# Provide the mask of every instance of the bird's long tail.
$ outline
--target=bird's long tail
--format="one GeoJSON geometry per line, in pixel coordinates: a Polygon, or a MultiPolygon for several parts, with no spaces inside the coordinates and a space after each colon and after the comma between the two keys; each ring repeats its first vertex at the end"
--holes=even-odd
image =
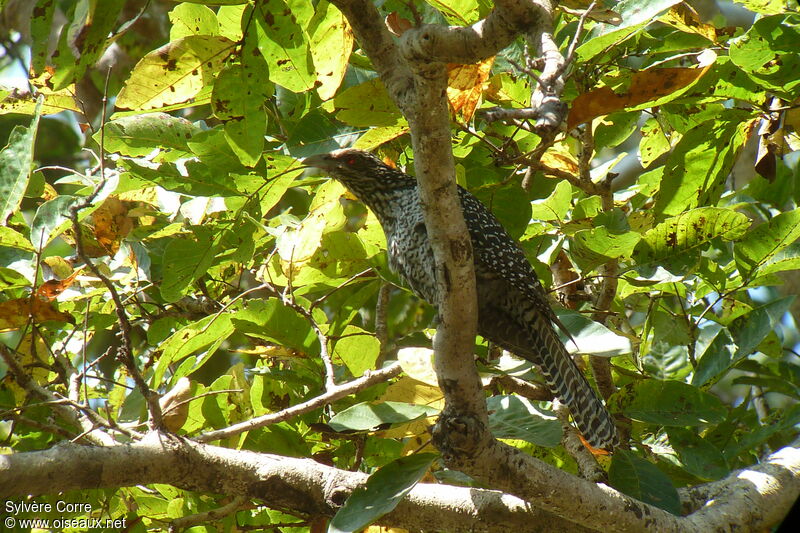
{"type": "Polygon", "coordinates": [[[564,346],[547,318],[537,313],[528,324],[530,336],[534,343],[533,347],[537,357],[537,362],[550,389],[569,409],[578,428],[588,442],[595,448],[612,448],[619,443],[613,419],[564,346]]]}

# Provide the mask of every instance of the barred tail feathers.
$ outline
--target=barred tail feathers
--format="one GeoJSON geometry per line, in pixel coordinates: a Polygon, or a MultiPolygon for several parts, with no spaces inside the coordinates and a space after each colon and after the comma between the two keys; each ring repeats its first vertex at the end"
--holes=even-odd
{"type": "Polygon", "coordinates": [[[529,322],[531,337],[535,343],[534,348],[537,353],[537,362],[550,389],[569,409],[578,428],[588,442],[595,448],[612,448],[619,443],[613,419],[558,337],[553,327],[545,317],[538,314],[529,322]]]}

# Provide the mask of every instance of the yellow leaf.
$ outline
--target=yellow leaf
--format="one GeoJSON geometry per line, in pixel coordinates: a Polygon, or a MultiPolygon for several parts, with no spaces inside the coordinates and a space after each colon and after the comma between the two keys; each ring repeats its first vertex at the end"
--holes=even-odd
{"type": "Polygon", "coordinates": [[[476,64],[467,65],[453,64],[448,64],[448,80],[447,97],[450,104],[451,111],[465,122],[470,121],[476,109],[490,72],[495,57],[491,57],[476,64]]]}
{"type": "Polygon", "coordinates": [[[147,54],[138,62],[116,100],[116,107],[126,109],[154,109],[173,104],[185,102],[192,98],[205,87],[210,86],[213,82],[214,76],[221,68],[224,62],[234,49],[235,43],[223,36],[190,35],[171,42],[147,54]]]}

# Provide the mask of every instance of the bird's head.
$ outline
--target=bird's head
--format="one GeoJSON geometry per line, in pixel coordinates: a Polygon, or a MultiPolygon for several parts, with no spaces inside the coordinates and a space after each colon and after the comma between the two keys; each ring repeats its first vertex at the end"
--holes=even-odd
{"type": "Polygon", "coordinates": [[[340,181],[350,189],[357,193],[362,190],[373,189],[392,189],[398,187],[406,187],[415,182],[413,178],[387,165],[374,155],[358,149],[347,148],[308,157],[303,160],[305,166],[316,169],[340,181]]]}

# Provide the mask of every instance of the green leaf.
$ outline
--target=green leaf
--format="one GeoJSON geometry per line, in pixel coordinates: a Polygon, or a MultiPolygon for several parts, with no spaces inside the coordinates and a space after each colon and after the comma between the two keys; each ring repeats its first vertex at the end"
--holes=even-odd
{"type": "Polygon", "coordinates": [[[438,10],[444,17],[448,24],[461,26],[465,26],[478,21],[480,18],[480,2],[477,0],[424,0],[430,5],[438,10]]]}
{"type": "Polygon", "coordinates": [[[264,103],[274,91],[274,87],[263,81],[264,72],[267,68],[267,64],[255,50],[249,50],[245,47],[241,63],[223,68],[215,80],[211,101],[215,116],[223,121],[226,140],[243,165],[253,168],[259,160],[264,147],[267,121],[264,103]]]}
{"type": "Polygon", "coordinates": [[[0,226],[0,243],[5,247],[10,247],[32,252],[34,248],[30,241],[21,234],[11,228],[3,226],[0,226]]]}
{"type": "Polygon", "coordinates": [[[336,96],[333,101],[334,106],[337,111],[336,118],[344,123],[354,126],[390,126],[401,127],[406,126],[406,122],[399,110],[388,94],[382,82],[377,78],[349,88],[336,96]]]}
{"type": "Polygon", "coordinates": [[[203,231],[198,231],[196,236],[171,239],[165,248],[162,261],[165,266],[162,283],[160,288],[161,296],[168,302],[175,302],[187,294],[190,285],[207,271],[215,256],[214,245],[209,232],[203,231]]]}
{"type": "Polygon", "coordinates": [[[291,309],[285,306],[277,298],[267,300],[248,300],[244,308],[233,315],[232,321],[236,328],[240,332],[276,343],[282,346],[310,354],[319,354],[319,346],[317,337],[307,320],[291,309]]]}
{"type": "Polygon", "coordinates": [[[51,56],[55,68],[53,76],[48,85],[53,91],[58,91],[83,78],[88,68],[95,65],[110,43],[109,35],[113,30],[126,0],[105,0],[101,2],[78,2],[70,14],[71,20],[67,28],[62,29],[57,51],[51,56]]]}
{"type": "Polygon", "coordinates": [[[149,53],[140,60],[134,68],[117,98],[116,103],[117,108],[147,110],[184,102],[196,96],[203,89],[212,85],[214,79],[224,62],[234,50],[236,44],[225,37],[216,36],[190,35],[171,42],[149,53]]]}
{"type": "MultiPolygon", "coordinates": [[[[104,138],[106,151],[119,153],[124,156],[135,157],[147,156],[157,149],[159,153],[153,160],[157,162],[168,161],[170,162],[193,156],[187,141],[202,131],[200,127],[187,120],[164,113],[151,113],[117,118],[105,124],[104,138]]],[[[95,141],[99,143],[103,133],[98,131],[94,136],[95,141]]]]}
{"type": "Polygon", "coordinates": [[[269,65],[269,80],[299,94],[313,87],[316,81],[315,68],[309,48],[309,39],[305,29],[313,13],[313,8],[309,0],[292,0],[290,6],[283,0],[273,0],[259,4],[259,10],[255,17],[255,27],[259,50],[269,65]]]}
{"type": "Polygon", "coordinates": [[[796,261],[793,255],[798,252],[796,247],[780,256],[780,254],[800,238],[800,208],[791,211],[782,213],[770,219],[768,223],[758,225],[747,233],[742,240],[734,245],[734,255],[737,267],[742,275],[752,279],[757,274],[779,271],[781,262],[788,261],[792,264],[796,261]],[[767,272],[759,271],[763,264],[767,272]],[[768,265],[777,265],[770,269],[768,265]]]}
{"type": "Polygon", "coordinates": [[[572,186],[565,180],[561,180],[556,186],[548,198],[533,202],[532,207],[531,218],[535,220],[544,221],[560,221],[564,219],[570,207],[572,195],[572,186]]]}
{"type": "Polygon", "coordinates": [[[642,167],[646,168],[659,157],[670,150],[670,140],[663,130],[659,122],[656,118],[649,118],[641,128],[641,137],[639,145],[639,157],[642,167]]]}
{"type": "Polygon", "coordinates": [[[609,357],[632,353],[630,339],[615,333],[602,324],[594,321],[583,314],[568,310],[557,310],[556,313],[559,320],[570,333],[572,339],[561,338],[570,351],[577,344],[576,353],[605,357],[609,357]]]}
{"type": "Polygon", "coordinates": [[[216,352],[219,347],[234,331],[230,315],[224,313],[220,315],[212,315],[187,325],[177,331],[164,341],[159,347],[162,353],[159,359],[151,383],[155,388],[162,384],[165,373],[172,364],[180,361],[194,353],[204,349],[204,354],[196,359],[191,369],[179,376],[175,376],[175,380],[200,368],[216,352]]]}
{"type": "Polygon", "coordinates": [[[674,147],[667,160],[654,210],[657,217],[665,218],[702,205],[712,205],[716,203],[737,155],[747,139],[747,133],[754,120],[750,112],[734,109],[728,110],[718,119],[707,121],[689,130],[674,147]]]}
{"type": "Polygon", "coordinates": [[[789,97],[796,97],[796,89],[800,87],[800,82],[796,74],[800,61],[797,45],[800,40],[800,18],[795,14],[786,14],[763,17],[756,21],[744,35],[731,41],[730,54],[731,61],[749,74],[757,83],[781,92],[789,97]]]}
{"type": "Polygon", "coordinates": [[[730,368],[733,362],[733,355],[737,349],[729,331],[721,326],[714,324],[702,329],[696,345],[696,352],[698,356],[698,362],[693,374],[691,384],[697,387],[701,387],[730,368]]]}
{"type": "Polygon", "coordinates": [[[380,351],[380,342],[371,334],[355,326],[348,325],[340,336],[342,337],[334,345],[333,355],[341,359],[354,377],[362,376],[366,371],[374,368],[380,351]]]}
{"type": "Polygon", "coordinates": [[[193,4],[186,2],[176,5],[173,10],[169,12],[169,19],[171,23],[170,32],[170,41],[174,41],[180,38],[192,35],[219,35],[219,23],[215,13],[211,9],[204,5],[193,4]]]}
{"type": "Polygon", "coordinates": [[[500,395],[490,397],[487,402],[487,407],[489,411],[489,429],[496,438],[515,439],[527,441],[539,446],[554,447],[560,443],[562,435],[562,429],[561,424],[552,412],[542,410],[533,405],[529,400],[515,396],[507,396],[500,395]]]}
{"type": "Polygon", "coordinates": [[[51,26],[55,10],[56,0],[37,0],[36,5],[32,13],[30,30],[31,38],[31,72],[35,75],[40,74],[46,66],[49,53],[51,26]]]}
{"type": "Polygon", "coordinates": [[[26,190],[31,173],[36,136],[41,112],[42,98],[39,97],[30,126],[26,127],[18,125],[13,128],[9,137],[8,143],[0,152],[0,225],[5,225],[7,219],[10,214],[17,210],[26,190]]]}
{"type": "Polygon", "coordinates": [[[605,23],[596,24],[581,46],[576,49],[577,56],[582,61],[587,61],[607,49],[625,40],[642,29],[650,23],[656,20],[657,16],[679,2],[679,0],[622,0],[614,6],[614,10],[620,15],[621,23],[616,25],[605,23]]]}
{"type": "Polygon", "coordinates": [[[619,449],[614,453],[609,471],[609,482],[616,489],[630,496],[665,510],[676,515],[680,515],[681,507],[680,499],[676,490],[669,478],[654,465],[627,450],[619,449]]]}
{"type": "Polygon", "coordinates": [[[710,207],[702,207],[690,210],[669,218],[646,232],[636,247],[634,255],[639,264],[662,262],[677,255],[703,245],[718,237],[724,240],[735,240],[744,235],[751,223],[747,216],[729,209],[710,207]]]}
{"type": "Polygon", "coordinates": [[[436,454],[416,454],[399,458],[385,465],[370,476],[364,487],[355,489],[343,506],[332,519],[328,529],[328,533],[348,533],[357,531],[367,526],[382,516],[392,511],[407,493],[415,486],[428,470],[435,459],[436,454]]]}
{"type": "Polygon", "coordinates": [[[748,313],[738,317],[729,327],[738,347],[734,355],[734,362],[753,353],[759,345],[775,328],[781,321],[795,299],[795,295],[783,297],[753,309],[748,313]]]}
{"type": "Polygon", "coordinates": [[[742,5],[750,11],[757,13],[766,14],[770,15],[783,13],[786,9],[786,4],[785,0],[732,0],[736,3],[742,5]]]}
{"type": "Polygon", "coordinates": [[[673,427],[667,429],[670,444],[686,470],[697,477],[708,481],[720,479],[728,475],[730,471],[725,458],[718,448],[692,431],[682,428],[673,427]]]}
{"type": "Polygon", "coordinates": [[[375,404],[365,402],[357,404],[338,413],[329,420],[328,425],[336,432],[368,431],[379,429],[386,429],[394,425],[404,424],[422,418],[438,414],[439,410],[431,407],[400,402],[387,401],[375,404]]]}
{"type": "Polygon", "coordinates": [[[582,271],[586,272],[612,259],[630,255],[642,237],[638,232],[630,231],[619,233],[611,231],[603,226],[579,231],[572,237],[570,249],[572,256],[582,271]]]}
{"type": "Polygon", "coordinates": [[[521,191],[517,184],[511,184],[504,186],[480,187],[472,191],[477,198],[493,213],[512,237],[518,239],[525,231],[531,219],[531,203],[521,191]]]}
{"type": "Polygon", "coordinates": [[[627,393],[631,393],[632,397],[627,405],[622,405],[623,413],[631,418],[645,422],[667,426],[692,426],[718,423],[725,419],[726,409],[722,402],[714,396],[688,384],[675,381],[661,381],[649,379],[625,387],[627,393]]]}

